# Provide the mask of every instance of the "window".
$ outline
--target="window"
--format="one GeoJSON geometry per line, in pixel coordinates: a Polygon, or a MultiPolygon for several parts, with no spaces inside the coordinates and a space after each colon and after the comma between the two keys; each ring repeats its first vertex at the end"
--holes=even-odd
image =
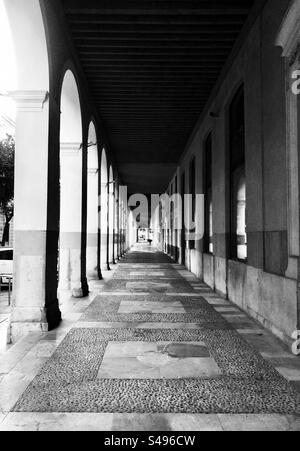
{"type": "Polygon", "coordinates": [[[204,252],[212,254],[214,250],[213,245],[213,215],[212,192],[212,176],[213,178],[212,169],[212,136],[211,132],[205,142],[204,155],[204,162],[203,166],[204,170],[204,174],[203,178],[204,182],[205,208],[205,220],[204,243],[204,252]]]}
{"type": "MultiPolygon", "coordinates": [[[[170,223],[171,235],[174,229],[174,201],[170,202],[170,223]]],[[[173,183],[171,186],[170,197],[171,201],[172,200],[173,192],[173,183]]]]}
{"type": "MultiPolygon", "coordinates": [[[[173,202],[170,202],[170,247],[169,252],[172,257],[173,257],[173,239],[174,221],[174,206],[173,202]]],[[[172,199],[173,193],[173,184],[171,184],[170,195],[170,199],[172,199]]]]}
{"type": "Polygon", "coordinates": [[[247,245],[246,222],[246,183],[245,160],[245,122],[244,99],[244,89],[241,87],[232,102],[229,113],[230,117],[230,193],[231,214],[230,233],[230,257],[236,259],[243,260],[247,260],[247,245]]]}
{"type": "MultiPolygon", "coordinates": [[[[189,193],[191,196],[190,204],[191,206],[191,211],[190,218],[191,224],[189,225],[191,234],[195,234],[196,230],[195,231],[195,226],[191,227],[195,223],[196,203],[196,172],[195,157],[192,158],[190,165],[189,181],[190,183],[189,189],[189,193]]],[[[195,239],[191,239],[189,240],[190,244],[190,249],[195,249],[195,239]]]]}
{"type": "Polygon", "coordinates": [[[186,234],[185,213],[185,191],[186,177],[184,172],[181,177],[181,189],[182,205],[182,209],[181,216],[182,214],[182,219],[181,228],[182,226],[181,235],[181,262],[184,266],[185,264],[185,260],[186,240],[186,234]]]}
{"type": "Polygon", "coordinates": [[[176,197],[175,214],[174,218],[175,222],[175,238],[174,242],[175,250],[175,259],[178,263],[179,258],[178,249],[178,222],[179,218],[178,217],[178,209],[179,205],[178,200],[178,180],[177,175],[175,178],[174,189],[176,197]]]}

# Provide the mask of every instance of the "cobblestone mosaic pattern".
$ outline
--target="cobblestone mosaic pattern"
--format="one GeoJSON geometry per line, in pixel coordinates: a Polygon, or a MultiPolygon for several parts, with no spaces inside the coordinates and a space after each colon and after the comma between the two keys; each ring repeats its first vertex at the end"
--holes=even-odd
{"type": "Polygon", "coordinates": [[[98,296],[83,315],[79,321],[84,322],[174,322],[196,323],[204,327],[212,327],[216,329],[229,329],[230,325],[224,320],[220,314],[200,296],[195,298],[158,295],[152,295],[145,296],[103,296],[98,296]],[[149,303],[164,303],[171,304],[179,299],[185,313],[150,313],[146,312],[132,313],[120,313],[120,307],[123,301],[137,304],[142,302],[149,303]]]}
{"type": "Polygon", "coordinates": [[[126,257],[122,260],[122,264],[148,264],[155,265],[166,264],[170,265],[170,259],[167,255],[150,250],[147,253],[144,248],[141,252],[130,252],[132,253],[126,255],[126,257]]]}
{"type": "Polygon", "coordinates": [[[234,331],[202,330],[125,330],[77,329],[71,331],[28,388],[15,406],[14,411],[21,412],[64,412],[177,413],[267,413],[300,414],[300,398],[285,379],[234,331]],[[99,379],[98,375],[106,348],[110,342],[177,342],[203,342],[223,374],[219,377],[206,379],[141,379],[137,380],[125,379],[99,379]]]}
{"type": "Polygon", "coordinates": [[[238,309],[233,309],[230,317],[220,315],[231,310],[220,308],[223,302],[203,299],[210,290],[191,274],[172,262],[167,256],[146,246],[141,248],[142,252],[132,252],[123,259],[112,279],[105,284],[101,292],[83,314],[79,323],[69,333],[15,405],[14,412],[48,412],[138,414],[174,414],[178,413],[195,414],[271,414],[300,415],[300,397],[291,384],[240,335],[226,319],[240,328],[250,327],[246,315],[241,315],[238,309]]]}
{"type": "Polygon", "coordinates": [[[126,268],[127,265],[123,265],[123,267],[117,270],[117,279],[123,279],[137,281],[141,280],[144,281],[149,281],[157,279],[168,282],[168,279],[173,280],[178,280],[179,274],[173,269],[168,269],[168,267],[154,268],[151,264],[148,268],[143,268],[144,265],[140,265],[140,268],[129,266],[131,267],[126,268]]]}
{"type": "Polygon", "coordinates": [[[106,284],[106,291],[109,292],[126,291],[134,293],[137,292],[148,292],[157,293],[174,292],[172,293],[181,292],[185,292],[187,293],[196,291],[189,283],[183,279],[162,280],[161,278],[153,278],[149,281],[141,280],[136,280],[120,279],[116,276],[106,284]]]}

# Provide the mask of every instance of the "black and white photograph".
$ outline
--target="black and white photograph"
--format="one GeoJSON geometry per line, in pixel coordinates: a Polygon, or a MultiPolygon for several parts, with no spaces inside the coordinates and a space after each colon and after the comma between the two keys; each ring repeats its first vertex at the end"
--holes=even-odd
{"type": "Polygon", "coordinates": [[[105,448],[143,449],[180,448],[201,449],[201,432],[300,432],[300,0],[0,0],[0,432],[100,432],[99,444],[105,448]]]}

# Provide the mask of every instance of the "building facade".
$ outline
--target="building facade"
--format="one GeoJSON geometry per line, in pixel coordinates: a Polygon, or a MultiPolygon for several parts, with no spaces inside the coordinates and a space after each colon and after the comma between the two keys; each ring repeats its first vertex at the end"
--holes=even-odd
{"type": "Polygon", "coordinates": [[[228,66],[195,129],[170,186],[177,184],[177,190],[183,193],[189,193],[189,182],[194,176],[196,183],[196,192],[206,196],[204,237],[197,240],[194,247],[187,242],[182,246],[181,231],[175,233],[168,243],[179,252],[179,262],[184,262],[189,269],[220,294],[239,306],[285,341],[289,342],[294,331],[299,330],[299,223],[298,106],[297,95],[293,92],[299,60],[299,2],[270,1],[266,4],[228,66]]]}

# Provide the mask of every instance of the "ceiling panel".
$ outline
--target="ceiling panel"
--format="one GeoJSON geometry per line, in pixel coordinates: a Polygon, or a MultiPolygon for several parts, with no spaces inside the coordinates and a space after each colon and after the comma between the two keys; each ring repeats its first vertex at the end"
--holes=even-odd
{"type": "Polygon", "coordinates": [[[65,12],[67,23],[109,139],[110,146],[115,155],[123,181],[128,183],[130,192],[156,193],[164,190],[180,157],[226,61],[240,33],[254,3],[252,0],[225,0],[213,1],[191,0],[61,0],[65,12]]]}

